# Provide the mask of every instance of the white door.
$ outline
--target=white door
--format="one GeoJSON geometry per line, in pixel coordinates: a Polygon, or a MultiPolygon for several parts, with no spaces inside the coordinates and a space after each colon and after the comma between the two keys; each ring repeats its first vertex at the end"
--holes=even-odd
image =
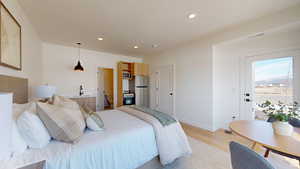
{"type": "Polygon", "coordinates": [[[150,107],[156,110],[173,115],[174,115],[174,70],[173,65],[168,65],[164,66],[160,66],[155,68],[154,69],[151,73],[150,78],[150,107]]]}
{"type": "Polygon", "coordinates": [[[240,119],[245,120],[252,120],[255,118],[254,109],[253,94],[254,96],[254,83],[253,64],[254,60],[251,58],[247,59],[246,58],[245,62],[243,74],[242,73],[243,79],[242,77],[243,82],[242,82],[244,86],[241,91],[241,97],[240,95],[241,101],[241,114],[240,119]]]}
{"type": "Polygon", "coordinates": [[[242,63],[241,70],[241,78],[240,111],[241,109],[240,119],[245,120],[252,120],[257,119],[262,120],[266,120],[267,118],[263,112],[259,111],[259,104],[260,104],[268,100],[275,104],[279,101],[288,104],[292,104],[293,102],[298,100],[299,94],[299,77],[296,76],[299,74],[299,69],[297,68],[299,64],[299,52],[279,52],[277,53],[272,53],[254,56],[244,59],[245,63],[242,63]]]}

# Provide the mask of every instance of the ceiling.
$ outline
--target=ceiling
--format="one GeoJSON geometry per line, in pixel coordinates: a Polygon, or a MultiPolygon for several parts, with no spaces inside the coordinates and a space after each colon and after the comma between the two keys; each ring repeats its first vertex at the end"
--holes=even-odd
{"type": "Polygon", "coordinates": [[[18,0],[25,11],[43,41],[70,46],[78,42],[82,42],[84,48],[100,51],[131,56],[143,56],[148,55],[168,49],[177,45],[200,37],[205,34],[220,30],[226,27],[282,10],[294,5],[298,4],[300,0],[197,0],[18,0]],[[191,13],[196,13],[198,16],[190,21],[187,16],[191,13]],[[98,41],[97,37],[103,37],[104,41],[98,41]],[[134,49],[135,44],[140,48],[134,49]],[[155,43],[159,47],[152,47],[155,43]]]}

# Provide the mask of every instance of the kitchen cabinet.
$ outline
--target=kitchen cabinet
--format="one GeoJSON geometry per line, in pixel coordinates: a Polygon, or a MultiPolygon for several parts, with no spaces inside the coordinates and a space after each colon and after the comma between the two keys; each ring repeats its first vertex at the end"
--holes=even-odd
{"type": "Polygon", "coordinates": [[[118,94],[117,105],[118,107],[123,105],[123,79],[125,79],[132,80],[133,78],[132,76],[134,67],[134,63],[126,62],[119,62],[118,65],[118,94]],[[125,76],[126,74],[126,78],[125,76]]]}
{"type": "Polygon", "coordinates": [[[134,63],[134,75],[137,76],[137,75],[144,76],[148,76],[149,74],[149,65],[144,63],[134,63]]]}
{"type": "MultiPolygon", "coordinates": [[[[140,63],[121,62],[120,62],[118,64],[118,92],[117,107],[122,106],[124,101],[124,91],[123,80],[125,80],[125,79],[129,81],[129,85],[132,81],[134,83],[134,77],[132,76],[149,76],[149,66],[148,64],[140,63]]],[[[134,86],[134,84],[132,85],[134,86]]],[[[131,86],[130,84],[129,86],[131,86]]]]}

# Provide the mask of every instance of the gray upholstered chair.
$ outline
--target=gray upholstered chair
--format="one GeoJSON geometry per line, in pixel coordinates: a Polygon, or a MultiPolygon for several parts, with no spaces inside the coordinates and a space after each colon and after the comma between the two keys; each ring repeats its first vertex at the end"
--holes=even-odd
{"type": "Polygon", "coordinates": [[[246,147],[240,144],[235,142],[231,142],[230,144],[230,148],[231,158],[232,169],[274,169],[276,168],[272,167],[270,163],[261,156],[257,154],[257,153],[246,147]]]}

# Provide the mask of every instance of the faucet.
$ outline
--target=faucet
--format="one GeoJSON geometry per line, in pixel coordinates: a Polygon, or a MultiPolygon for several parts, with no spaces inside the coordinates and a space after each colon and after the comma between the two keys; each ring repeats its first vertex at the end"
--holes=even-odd
{"type": "Polygon", "coordinates": [[[83,87],[81,84],[80,87],[79,96],[82,96],[84,94],[83,87]]]}

